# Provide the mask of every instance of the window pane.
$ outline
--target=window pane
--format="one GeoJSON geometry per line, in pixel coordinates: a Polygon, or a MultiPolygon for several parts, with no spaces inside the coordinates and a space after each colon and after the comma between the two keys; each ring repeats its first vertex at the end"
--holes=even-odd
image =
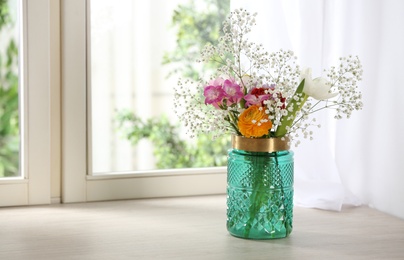
{"type": "Polygon", "coordinates": [[[19,132],[19,101],[18,92],[19,88],[18,67],[18,37],[19,33],[18,16],[18,0],[0,0],[0,89],[0,178],[7,177],[15,177],[20,176],[19,167],[19,149],[20,143],[19,132]]]}
{"type": "Polygon", "coordinates": [[[181,0],[161,0],[143,1],[123,0],[119,1],[91,0],[90,7],[91,38],[90,42],[91,58],[91,109],[92,165],[94,173],[117,171],[129,171],[187,167],[205,167],[223,165],[226,159],[227,140],[216,140],[217,145],[212,144],[210,137],[202,137],[197,140],[190,140],[180,126],[173,110],[173,94],[179,77],[192,77],[197,78],[203,68],[197,68],[195,61],[200,50],[208,41],[213,42],[219,37],[221,23],[229,11],[229,0],[224,1],[210,0],[201,1],[181,0]]]}

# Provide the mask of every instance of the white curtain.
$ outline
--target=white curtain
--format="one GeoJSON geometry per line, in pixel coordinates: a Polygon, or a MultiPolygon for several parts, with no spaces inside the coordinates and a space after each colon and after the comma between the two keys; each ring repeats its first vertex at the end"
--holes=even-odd
{"type": "Polygon", "coordinates": [[[358,55],[363,65],[364,70],[363,81],[359,84],[363,94],[364,110],[354,112],[350,119],[334,120],[332,114],[327,112],[316,116],[323,127],[315,130],[313,141],[304,140],[300,146],[295,149],[295,205],[340,211],[343,205],[369,205],[385,212],[404,218],[404,190],[401,186],[404,182],[404,142],[400,134],[404,132],[404,108],[399,105],[404,93],[404,0],[291,0],[283,1],[273,0],[232,0],[232,9],[242,7],[250,11],[258,13],[257,24],[251,35],[251,40],[263,43],[267,51],[275,51],[281,48],[294,50],[301,66],[313,68],[313,77],[321,76],[323,70],[338,64],[338,58],[350,55],[358,55]]]}

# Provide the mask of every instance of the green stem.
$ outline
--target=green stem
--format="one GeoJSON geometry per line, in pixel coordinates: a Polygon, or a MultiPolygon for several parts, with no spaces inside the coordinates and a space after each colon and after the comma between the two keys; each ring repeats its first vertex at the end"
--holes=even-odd
{"type": "Polygon", "coordinates": [[[246,224],[244,231],[244,238],[249,238],[251,229],[254,222],[260,209],[265,202],[264,200],[264,196],[260,196],[260,191],[261,193],[264,187],[264,184],[262,176],[261,168],[259,164],[260,159],[258,154],[254,154],[252,158],[254,158],[252,169],[253,169],[252,176],[253,180],[252,185],[252,193],[250,197],[249,218],[246,224]]]}
{"type": "Polygon", "coordinates": [[[228,115],[229,117],[229,122],[230,124],[238,135],[242,135],[241,134],[238,129],[237,124],[238,120],[238,116],[235,111],[229,111],[228,115]]]}
{"type": "MultiPolygon", "coordinates": [[[[261,165],[259,165],[260,159],[258,154],[254,154],[253,158],[251,163],[254,164],[252,168],[253,169],[252,176],[253,179],[252,184],[252,192],[250,196],[249,217],[246,223],[243,236],[245,238],[249,238],[251,230],[255,220],[260,212],[260,208],[268,206],[268,197],[263,193],[270,187],[265,187],[263,178],[262,169],[261,165]]],[[[286,230],[286,237],[291,231],[292,227],[291,227],[287,217],[288,208],[285,204],[285,200],[284,185],[282,175],[282,171],[279,165],[278,157],[280,152],[273,152],[273,158],[269,159],[275,161],[274,168],[271,169],[271,173],[275,176],[275,178],[280,180],[279,186],[273,187],[275,189],[270,191],[270,196],[269,200],[273,203],[279,203],[275,201],[277,196],[273,199],[273,192],[277,192],[279,187],[281,195],[280,197],[283,208],[283,224],[286,230]]],[[[272,214],[269,218],[270,220],[273,216],[272,214]]]]}

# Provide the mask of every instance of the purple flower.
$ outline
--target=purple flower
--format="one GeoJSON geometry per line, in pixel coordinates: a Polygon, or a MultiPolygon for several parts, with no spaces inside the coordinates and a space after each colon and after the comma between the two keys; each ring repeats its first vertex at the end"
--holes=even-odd
{"type": "Polygon", "coordinates": [[[237,103],[242,99],[244,95],[241,89],[240,85],[238,85],[235,81],[231,80],[225,80],[223,84],[223,89],[225,93],[225,95],[227,99],[227,105],[229,106],[233,104],[233,103],[237,103]]]}

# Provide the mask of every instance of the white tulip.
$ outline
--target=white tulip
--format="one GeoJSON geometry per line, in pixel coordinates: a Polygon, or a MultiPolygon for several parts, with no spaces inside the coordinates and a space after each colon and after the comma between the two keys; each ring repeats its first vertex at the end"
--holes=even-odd
{"type": "Polygon", "coordinates": [[[317,77],[319,78],[312,79],[312,74],[311,76],[312,71],[311,68],[305,68],[301,73],[300,77],[300,81],[304,79],[305,79],[305,83],[304,85],[303,92],[307,95],[312,97],[317,100],[324,100],[332,98],[338,95],[338,93],[331,93],[330,90],[331,86],[327,81],[325,78],[317,77]]]}

